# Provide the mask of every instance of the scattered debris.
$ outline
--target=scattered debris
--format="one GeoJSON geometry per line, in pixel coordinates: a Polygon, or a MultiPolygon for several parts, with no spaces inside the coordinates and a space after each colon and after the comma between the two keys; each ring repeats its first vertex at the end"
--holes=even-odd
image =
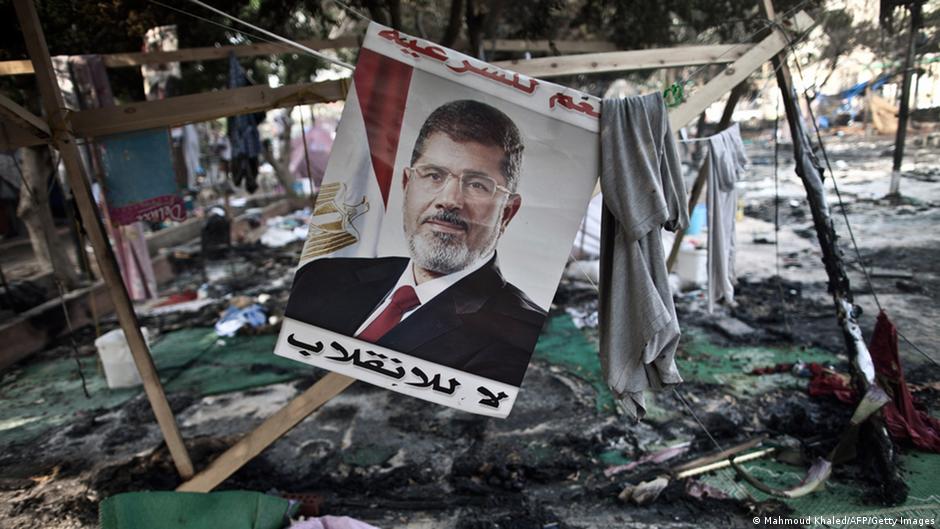
{"type": "Polygon", "coordinates": [[[246,325],[256,329],[263,327],[267,324],[267,316],[261,305],[253,303],[246,306],[239,306],[233,303],[221,316],[219,320],[214,326],[216,333],[221,337],[229,337],[233,336],[246,325]]]}
{"type": "Polygon", "coordinates": [[[646,505],[656,500],[660,494],[669,484],[669,478],[665,476],[659,476],[657,478],[634,485],[627,485],[618,496],[618,499],[624,502],[631,502],[637,505],[646,505]]]}

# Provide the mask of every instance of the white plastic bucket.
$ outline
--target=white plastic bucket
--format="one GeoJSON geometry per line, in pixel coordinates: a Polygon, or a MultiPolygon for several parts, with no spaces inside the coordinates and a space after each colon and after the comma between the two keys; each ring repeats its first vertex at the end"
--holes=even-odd
{"type": "MultiPolygon", "coordinates": [[[[95,340],[95,345],[102,363],[108,387],[112,389],[138,386],[142,384],[128,344],[122,329],[118,328],[103,335],[95,340]]],[[[150,339],[148,328],[142,328],[142,333],[149,346],[150,339]]]]}
{"type": "Polygon", "coordinates": [[[707,284],[707,250],[682,247],[679,252],[674,272],[680,277],[683,289],[703,286],[707,284]]]}

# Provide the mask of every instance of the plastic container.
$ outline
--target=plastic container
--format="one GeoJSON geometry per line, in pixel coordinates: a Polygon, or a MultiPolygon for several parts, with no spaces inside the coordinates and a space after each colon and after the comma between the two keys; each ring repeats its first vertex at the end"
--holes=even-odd
{"type": "Polygon", "coordinates": [[[707,249],[701,249],[691,248],[683,246],[680,250],[676,261],[675,272],[680,278],[683,289],[704,286],[707,282],[707,249]]]}
{"type": "MultiPolygon", "coordinates": [[[[95,340],[95,345],[102,363],[108,387],[112,389],[138,386],[142,384],[128,344],[122,329],[118,328],[103,335],[95,340]]],[[[142,333],[149,346],[150,338],[148,329],[142,327],[142,333]]]]}
{"type": "Polygon", "coordinates": [[[707,220],[707,210],[705,204],[697,204],[693,209],[690,216],[689,225],[684,234],[695,236],[702,232],[707,220]]]}

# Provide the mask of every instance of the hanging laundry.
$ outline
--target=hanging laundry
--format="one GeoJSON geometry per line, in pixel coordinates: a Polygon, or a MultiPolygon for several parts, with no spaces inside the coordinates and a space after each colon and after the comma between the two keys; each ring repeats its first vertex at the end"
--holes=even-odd
{"type": "MultiPolygon", "coordinates": [[[[100,137],[96,139],[97,148],[91,143],[81,147],[94,172],[105,181],[106,199],[100,203],[108,213],[106,226],[114,245],[115,255],[128,293],[134,301],[154,298],[157,288],[156,279],[146,240],[143,220],[158,221],[168,219],[181,221],[186,219],[182,199],[178,194],[169,160],[169,140],[165,130],[150,130],[100,137]]],[[[68,56],[68,69],[59,69],[58,82],[68,87],[69,99],[81,109],[114,107],[115,103],[103,60],[97,55],[68,56]]]]}
{"type": "Polygon", "coordinates": [[[182,127],[182,149],[186,172],[187,180],[186,186],[190,190],[196,190],[198,186],[197,176],[203,171],[201,164],[201,148],[199,134],[195,124],[187,124],[182,127]]]}
{"type": "Polygon", "coordinates": [[[689,224],[685,188],[678,153],[661,93],[604,101],[601,119],[601,185],[604,201],[601,229],[600,320],[600,354],[607,382],[628,413],[639,419],[645,414],[643,391],[656,390],[681,382],[674,358],[679,341],[680,331],[669,286],[662,239],[662,228],[675,232],[689,224]]]}
{"type": "Polygon", "coordinates": [[[708,237],[707,242],[707,266],[708,274],[707,305],[709,313],[713,312],[715,303],[721,300],[729,304],[733,303],[735,276],[734,272],[735,254],[735,218],[737,199],[735,183],[748,162],[740,135],[739,126],[735,124],[721,132],[708,138],[708,151],[705,162],[707,193],[708,237]]]}
{"type": "MultiPolygon", "coordinates": [[[[259,132],[257,126],[264,121],[266,115],[263,111],[258,113],[238,115],[227,118],[228,135],[231,148],[231,172],[234,185],[241,186],[243,180],[245,189],[251,194],[257,189],[257,178],[259,163],[259,157],[262,151],[259,132]]],[[[229,54],[229,89],[239,88],[251,85],[234,53],[229,54]]]]}
{"type": "Polygon", "coordinates": [[[141,220],[160,222],[165,220],[182,221],[187,218],[183,201],[179,194],[172,164],[170,139],[166,130],[153,129],[105,136],[98,139],[105,178],[107,203],[112,223],[123,225],[141,220]]]}

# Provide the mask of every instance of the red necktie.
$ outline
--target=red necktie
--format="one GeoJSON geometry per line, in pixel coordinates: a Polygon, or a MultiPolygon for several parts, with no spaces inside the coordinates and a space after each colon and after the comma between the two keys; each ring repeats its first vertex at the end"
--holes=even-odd
{"type": "Polygon", "coordinates": [[[356,338],[372,343],[374,343],[378,340],[400,322],[404,313],[421,304],[414,289],[410,286],[402,286],[394,292],[390,303],[356,338]]]}

